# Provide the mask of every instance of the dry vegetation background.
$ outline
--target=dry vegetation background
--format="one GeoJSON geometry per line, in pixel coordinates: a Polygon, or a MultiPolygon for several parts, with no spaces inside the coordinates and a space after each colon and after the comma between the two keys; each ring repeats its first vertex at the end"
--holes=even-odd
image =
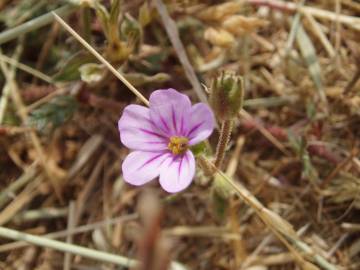
{"type": "MultiPolygon", "coordinates": [[[[360,19],[360,2],[355,0],[280,1],[276,0],[210,1],[87,1],[1,0],[0,5],[0,65],[1,69],[0,130],[0,226],[0,269],[82,269],[168,269],[171,260],[171,269],[192,269],[360,269],[360,163],[359,156],[360,116],[360,19]],[[245,104],[236,121],[222,171],[213,180],[198,169],[194,183],[184,192],[172,195],[164,193],[155,181],[146,187],[134,188],[124,183],[121,174],[121,163],[128,151],[119,141],[117,122],[125,105],[140,102],[123,83],[119,80],[53,18],[53,10],[117,69],[147,98],[154,89],[172,87],[189,95],[194,102],[206,98],[206,86],[210,92],[211,81],[221,70],[231,70],[243,76],[246,84],[245,104]],[[146,263],[137,266],[125,258],[138,258],[146,263]],[[24,242],[22,233],[41,236],[24,242]],[[58,242],[46,241],[47,234],[58,242]]],[[[208,142],[214,151],[219,134],[216,130],[208,142]]]]}

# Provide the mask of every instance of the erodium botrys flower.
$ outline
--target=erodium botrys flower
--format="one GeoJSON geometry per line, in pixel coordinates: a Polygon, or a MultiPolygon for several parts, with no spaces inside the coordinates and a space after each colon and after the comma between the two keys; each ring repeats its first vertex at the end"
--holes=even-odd
{"type": "Polygon", "coordinates": [[[192,106],[189,98],[175,90],[171,89],[157,90],[152,93],[149,100],[149,108],[138,105],[128,105],[125,109],[118,123],[121,142],[127,147],[133,151],[126,157],[122,165],[122,169],[124,180],[129,183],[137,186],[142,185],[154,179],[159,176],[159,180],[160,184],[165,191],[172,193],[181,191],[190,185],[195,173],[195,159],[193,153],[189,150],[190,146],[197,144],[210,136],[214,128],[215,123],[214,116],[208,105],[202,103],[198,103],[192,106]]]}

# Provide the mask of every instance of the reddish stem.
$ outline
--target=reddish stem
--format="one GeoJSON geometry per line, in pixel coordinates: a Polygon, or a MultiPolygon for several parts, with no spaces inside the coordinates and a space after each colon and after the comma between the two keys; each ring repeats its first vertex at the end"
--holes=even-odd
{"type": "MultiPolygon", "coordinates": [[[[341,158],[340,158],[324,145],[309,145],[307,149],[308,150],[310,154],[323,158],[331,163],[336,165],[340,163],[341,162],[341,158]]],[[[288,141],[288,132],[284,128],[274,125],[264,125],[264,128],[272,135],[276,138],[281,141],[288,141]]],[[[246,120],[242,122],[242,127],[246,129],[246,130],[250,130],[256,128],[256,124],[252,121],[248,120],[246,120]]],[[[295,134],[298,134],[298,132],[294,131],[295,134]]]]}

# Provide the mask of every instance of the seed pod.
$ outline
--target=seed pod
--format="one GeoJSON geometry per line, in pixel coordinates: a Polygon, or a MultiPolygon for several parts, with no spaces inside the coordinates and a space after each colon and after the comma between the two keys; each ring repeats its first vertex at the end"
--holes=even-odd
{"type": "Polygon", "coordinates": [[[227,120],[234,118],[243,106],[244,92],[244,82],[242,77],[230,72],[223,72],[218,77],[213,80],[212,84],[210,97],[209,102],[213,109],[216,116],[222,121],[227,120]]]}

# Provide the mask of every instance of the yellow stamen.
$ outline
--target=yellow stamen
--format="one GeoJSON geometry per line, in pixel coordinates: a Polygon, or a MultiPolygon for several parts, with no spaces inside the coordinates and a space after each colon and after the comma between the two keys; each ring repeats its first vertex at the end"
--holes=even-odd
{"type": "Polygon", "coordinates": [[[188,138],[184,137],[173,136],[169,138],[171,139],[170,140],[168,145],[168,149],[171,150],[174,155],[177,155],[185,153],[188,148],[188,138]]]}

